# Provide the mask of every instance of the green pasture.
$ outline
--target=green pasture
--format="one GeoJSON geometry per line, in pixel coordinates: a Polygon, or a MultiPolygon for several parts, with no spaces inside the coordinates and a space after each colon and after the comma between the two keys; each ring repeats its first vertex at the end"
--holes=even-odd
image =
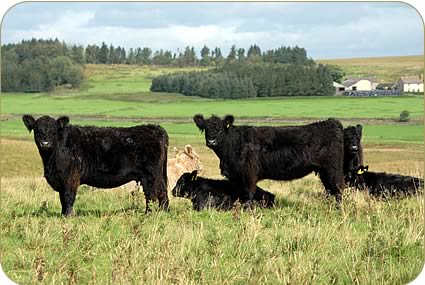
{"type": "MultiPolygon", "coordinates": [[[[422,124],[371,125],[363,125],[363,139],[364,143],[412,144],[421,144],[424,140],[424,128],[422,124]]],[[[204,142],[204,137],[194,123],[160,123],[161,126],[165,128],[170,137],[170,141],[176,144],[192,143],[192,144],[204,142]]],[[[1,132],[2,137],[20,139],[32,139],[33,135],[29,133],[20,119],[11,119],[9,120],[0,122],[1,132]]],[[[111,121],[103,120],[89,121],[73,120],[71,119],[71,123],[86,126],[92,125],[104,127],[106,126],[117,127],[126,127],[133,126],[137,124],[144,124],[144,122],[137,122],[111,121]]],[[[262,125],[269,126],[286,125],[284,124],[276,124],[258,123],[252,125],[262,125]]],[[[236,120],[235,125],[238,125],[236,120]]]]}
{"type": "Polygon", "coordinates": [[[149,92],[152,79],[157,76],[170,73],[196,71],[204,70],[207,68],[197,67],[187,67],[183,68],[173,67],[160,67],[144,66],[122,65],[98,65],[88,64],[85,68],[85,73],[87,78],[87,82],[81,89],[75,92],[85,96],[90,95],[99,95],[132,92],[149,92]]]}
{"type": "Polygon", "coordinates": [[[399,284],[405,284],[414,279],[421,270],[424,258],[423,249],[423,197],[413,197],[402,200],[383,201],[371,199],[366,193],[345,191],[343,209],[335,209],[333,200],[326,198],[316,176],[289,183],[273,183],[267,182],[260,184],[277,195],[277,203],[274,209],[246,211],[240,208],[227,212],[212,210],[194,212],[188,200],[171,197],[171,208],[169,213],[155,211],[149,215],[144,214],[144,196],[133,189],[121,189],[102,191],[81,187],[75,205],[75,217],[61,219],[59,199],[42,178],[18,178],[2,179],[0,227],[0,240],[1,260],[3,269],[11,279],[20,284],[40,283],[45,284],[275,284],[399,284]]]}
{"type": "Polygon", "coordinates": [[[191,121],[194,114],[235,114],[237,126],[239,118],[257,118],[262,121],[252,125],[286,125],[266,122],[265,118],[289,118],[300,124],[299,118],[309,121],[331,117],[342,119],[344,125],[362,123],[365,161],[373,170],[423,177],[424,96],[383,97],[375,98],[307,97],[230,100],[212,100],[175,94],[157,94],[149,92],[149,78],[164,72],[175,72],[182,69],[115,66],[86,66],[88,79],[82,90],[60,90],[47,94],[1,94],[0,151],[1,188],[0,195],[0,247],[2,268],[11,279],[20,284],[405,284],[414,279],[424,266],[424,211],[423,194],[402,199],[375,199],[366,193],[346,188],[342,208],[337,210],[333,199],[327,197],[318,177],[313,174],[301,179],[288,182],[262,180],[258,185],[277,195],[275,208],[246,210],[238,206],[233,211],[223,212],[210,209],[199,212],[192,211],[190,200],[170,196],[170,212],[166,213],[156,210],[145,216],[144,194],[131,185],[109,190],[80,186],[74,208],[75,217],[61,218],[59,197],[44,180],[40,156],[33,141],[33,133],[28,133],[20,118],[22,114],[69,115],[72,124],[125,127],[143,123],[143,118],[155,118],[168,132],[170,139],[169,157],[173,156],[173,148],[191,144],[200,156],[206,177],[219,177],[218,160],[214,153],[205,146],[204,136],[191,121]],[[395,122],[401,111],[407,109],[414,121],[404,124],[395,122]],[[160,118],[187,118],[187,123],[162,122],[160,118]],[[377,119],[386,119],[378,124],[377,119]]]}
{"type": "Polygon", "coordinates": [[[1,101],[1,113],[6,114],[49,114],[53,115],[66,114],[71,116],[83,115],[102,116],[135,117],[141,118],[146,117],[191,117],[197,113],[222,115],[227,114],[233,114],[237,117],[269,117],[292,118],[377,118],[398,119],[401,110],[408,110],[414,119],[423,119],[424,103],[423,96],[357,98],[335,97],[301,97],[270,99],[222,100],[204,100],[182,101],[178,100],[182,95],[174,97],[166,94],[161,94],[156,98],[154,93],[130,94],[125,100],[113,100],[85,97],[74,98],[73,96],[53,96],[41,94],[2,94],[1,101]],[[137,96],[145,96],[144,101],[136,100],[137,96]],[[132,97],[135,101],[129,101],[132,97]],[[166,99],[161,97],[166,95],[166,99]]]}

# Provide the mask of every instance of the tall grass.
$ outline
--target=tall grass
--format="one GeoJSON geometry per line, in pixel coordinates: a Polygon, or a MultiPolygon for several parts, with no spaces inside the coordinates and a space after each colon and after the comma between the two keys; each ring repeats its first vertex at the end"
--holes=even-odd
{"type": "Polygon", "coordinates": [[[413,197],[398,201],[381,201],[373,199],[366,194],[347,190],[342,210],[335,209],[333,201],[327,199],[317,178],[311,176],[291,183],[263,182],[262,186],[277,194],[277,204],[275,209],[246,211],[240,208],[229,212],[210,210],[199,212],[192,211],[190,203],[184,199],[171,198],[171,211],[167,213],[156,211],[149,215],[144,215],[143,194],[132,194],[132,189],[120,189],[105,191],[80,189],[75,207],[76,216],[68,219],[60,217],[60,204],[56,193],[50,190],[43,179],[27,178],[2,178],[0,229],[1,237],[0,244],[2,266],[7,275],[14,281],[24,284],[32,283],[105,284],[111,283],[126,284],[236,284],[304,284],[308,283],[335,284],[343,283],[372,284],[402,284],[411,280],[421,271],[423,260],[423,197],[413,197]]]}

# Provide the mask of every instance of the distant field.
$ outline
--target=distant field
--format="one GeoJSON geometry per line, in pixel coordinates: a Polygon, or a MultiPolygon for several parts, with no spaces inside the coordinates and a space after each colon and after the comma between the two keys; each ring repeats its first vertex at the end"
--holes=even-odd
{"type": "Polygon", "coordinates": [[[393,82],[399,79],[403,75],[419,75],[424,73],[424,55],[416,55],[414,56],[405,56],[383,57],[356,58],[348,59],[332,59],[314,60],[319,63],[340,65],[344,70],[348,77],[363,77],[376,76],[377,80],[388,82],[393,82]]]}
{"type": "Polygon", "coordinates": [[[397,119],[402,110],[408,110],[412,118],[423,119],[424,101],[422,96],[386,97],[364,98],[328,97],[296,97],[273,99],[226,100],[208,101],[197,99],[190,101],[180,101],[178,97],[167,95],[167,99],[161,100],[161,94],[157,98],[151,93],[145,94],[133,94],[131,98],[142,96],[149,97],[152,101],[148,100],[132,101],[96,99],[67,97],[63,98],[56,96],[44,96],[28,94],[2,94],[2,114],[50,114],[55,115],[62,114],[75,115],[117,116],[142,118],[147,117],[184,117],[188,118],[198,113],[223,115],[228,114],[233,114],[237,117],[266,117],[297,118],[326,118],[330,117],[343,118],[380,118],[397,119]]]}

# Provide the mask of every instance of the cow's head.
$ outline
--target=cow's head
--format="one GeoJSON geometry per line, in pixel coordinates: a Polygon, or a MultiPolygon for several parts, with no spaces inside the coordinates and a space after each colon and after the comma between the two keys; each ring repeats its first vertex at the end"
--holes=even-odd
{"type": "Polygon", "coordinates": [[[357,153],[360,149],[361,145],[362,133],[362,127],[359,123],[357,126],[350,126],[344,129],[344,151],[353,154],[357,153]]]}
{"type": "Polygon", "coordinates": [[[58,137],[63,130],[65,126],[69,123],[69,118],[65,116],[59,117],[56,121],[54,118],[47,116],[43,116],[35,120],[31,115],[23,115],[22,119],[26,127],[30,132],[34,129],[34,136],[35,142],[37,146],[40,151],[49,150],[53,149],[57,145],[58,137]]]}
{"type": "Polygon", "coordinates": [[[180,197],[189,198],[192,196],[194,184],[196,183],[197,177],[197,170],[195,170],[190,173],[191,172],[187,172],[181,175],[172,191],[172,195],[176,197],[180,197]]]}
{"type": "Polygon", "coordinates": [[[176,155],[176,160],[180,166],[186,169],[186,171],[197,170],[198,172],[202,172],[203,170],[203,166],[202,164],[199,156],[195,151],[192,146],[188,144],[184,147],[184,151],[182,152],[177,152],[176,155]]]}
{"type": "Polygon", "coordinates": [[[368,165],[364,166],[365,165],[359,165],[361,166],[354,167],[354,168],[350,170],[350,181],[349,181],[351,185],[357,185],[362,184],[364,180],[363,177],[364,173],[368,172],[369,171],[369,167],[368,165]]]}
{"type": "Polygon", "coordinates": [[[222,143],[224,138],[227,134],[229,130],[233,125],[234,119],[233,115],[227,115],[222,119],[216,116],[212,115],[210,119],[204,119],[203,115],[198,114],[194,116],[194,121],[197,126],[201,131],[205,131],[205,135],[206,145],[212,149],[220,147],[222,143]]]}

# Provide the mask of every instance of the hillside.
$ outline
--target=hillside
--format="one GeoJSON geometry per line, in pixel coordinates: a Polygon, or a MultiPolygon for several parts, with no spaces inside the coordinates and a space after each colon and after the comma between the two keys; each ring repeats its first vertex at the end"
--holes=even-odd
{"type": "Polygon", "coordinates": [[[331,59],[315,60],[317,63],[338,65],[342,67],[346,73],[348,77],[366,77],[375,76],[380,81],[390,82],[398,80],[403,75],[419,75],[424,73],[424,55],[415,55],[413,56],[402,56],[380,57],[357,58],[339,59],[331,59]]]}

